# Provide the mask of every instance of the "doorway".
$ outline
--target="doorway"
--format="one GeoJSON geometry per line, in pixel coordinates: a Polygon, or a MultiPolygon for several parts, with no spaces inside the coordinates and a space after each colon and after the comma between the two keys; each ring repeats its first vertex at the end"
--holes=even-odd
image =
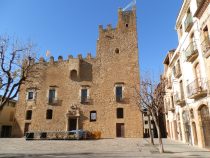
{"type": "Polygon", "coordinates": [[[209,108],[206,106],[202,106],[200,110],[200,114],[201,118],[202,126],[204,139],[205,147],[210,148],[210,128],[209,123],[210,125],[210,119],[209,108]]]}
{"type": "Polygon", "coordinates": [[[1,137],[3,138],[7,138],[11,137],[12,126],[2,126],[1,137]]]}
{"type": "Polygon", "coordinates": [[[24,132],[24,136],[26,133],[26,132],[30,131],[30,127],[31,123],[25,123],[24,132]]]}
{"type": "Polygon", "coordinates": [[[124,123],[117,123],[116,126],[116,136],[119,137],[124,137],[124,123]]]}
{"type": "Polygon", "coordinates": [[[77,119],[75,118],[70,118],[69,121],[69,131],[76,130],[77,123],[77,119]]]}

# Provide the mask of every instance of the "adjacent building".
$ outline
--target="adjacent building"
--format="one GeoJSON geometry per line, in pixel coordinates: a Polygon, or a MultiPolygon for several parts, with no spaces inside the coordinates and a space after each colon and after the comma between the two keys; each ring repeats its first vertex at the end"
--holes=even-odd
{"type": "Polygon", "coordinates": [[[34,132],[61,131],[69,131],[77,129],[81,129],[89,131],[100,131],[103,138],[128,137],[143,137],[143,132],[142,115],[136,102],[132,98],[136,89],[140,88],[138,45],[137,40],[136,9],[126,11],[118,10],[118,21],[116,29],[109,25],[104,30],[103,26],[99,26],[99,36],[97,42],[97,51],[95,59],[89,53],[85,59],[80,55],[76,58],[70,55],[68,60],[63,60],[61,55],[56,62],[52,56],[47,63],[42,57],[34,70],[39,73],[32,72],[29,78],[32,82],[23,84],[20,90],[16,113],[16,129],[13,133],[14,136],[21,137],[28,131],[34,132]]]}
{"type": "Polygon", "coordinates": [[[12,136],[12,132],[14,129],[15,115],[15,111],[16,101],[14,100],[10,100],[10,101],[6,103],[6,104],[0,112],[0,137],[3,138],[8,138],[12,136]]]}
{"type": "Polygon", "coordinates": [[[164,103],[166,114],[165,113],[168,138],[179,140],[196,146],[210,148],[210,76],[210,36],[209,32],[210,26],[210,9],[209,0],[184,0],[176,22],[176,28],[178,35],[179,42],[177,48],[168,52],[164,62],[164,79],[166,84],[165,89],[164,103]]]}

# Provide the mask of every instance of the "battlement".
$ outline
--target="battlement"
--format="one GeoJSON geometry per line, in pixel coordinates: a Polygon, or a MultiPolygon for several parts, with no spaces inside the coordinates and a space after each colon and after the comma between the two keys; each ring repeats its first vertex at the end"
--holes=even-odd
{"type": "Polygon", "coordinates": [[[58,56],[58,58],[56,61],[52,55],[47,62],[44,58],[45,57],[40,57],[38,62],[37,63],[37,64],[42,63],[47,63],[51,64],[56,63],[66,62],[70,62],[72,60],[86,60],[90,61],[96,59],[92,57],[91,53],[87,53],[87,55],[84,59],[82,56],[82,54],[78,54],[76,58],[73,57],[73,55],[68,55],[68,59],[64,60],[62,56],[58,56]]]}
{"type": "Polygon", "coordinates": [[[136,28],[136,9],[135,7],[131,10],[123,11],[123,9],[121,8],[118,9],[118,22],[116,27],[112,27],[111,23],[110,25],[109,23],[106,28],[103,28],[103,25],[99,25],[99,37],[104,34],[116,32],[114,31],[129,31],[133,29],[134,28],[136,28]]]}

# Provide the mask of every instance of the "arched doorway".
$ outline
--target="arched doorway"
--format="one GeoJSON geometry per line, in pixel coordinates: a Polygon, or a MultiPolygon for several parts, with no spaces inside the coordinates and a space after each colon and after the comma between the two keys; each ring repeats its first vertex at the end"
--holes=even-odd
{"type": "Polygon", "coordinates": [[[197,145],[198,143],[197,135],[196,126],[195,122],[192,122],[192,127],[194,138],[194,145],[197,145]]]}
{"type": "Polygon", "coordinates": [[[205,105],[201,107],[200,110],[201,123],[203,131],[204,141],[205,147],[208,147],[209,149],[210,145],[210,119],[209,108],[205,105]]]}

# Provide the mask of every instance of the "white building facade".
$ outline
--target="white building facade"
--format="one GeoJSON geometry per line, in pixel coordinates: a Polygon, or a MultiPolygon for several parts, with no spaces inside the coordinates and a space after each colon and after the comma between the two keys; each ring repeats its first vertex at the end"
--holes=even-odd
{"type": "Polygon", "coordinates": [[[178,34],[179,44],[175,50],[169,51],[164,61],[164,76],[166,83],[166,92],[164,98],[164,102],[166,117],[166,122],[168,137],[175,140],[179,140],[196,146],[210,148],[210,76],[210,35],[209,31],[210,27],[210,6],[209,4],[210,0],[183,0],[182,6],[177,18],[176,25],[176,29],[178,34]]]}

